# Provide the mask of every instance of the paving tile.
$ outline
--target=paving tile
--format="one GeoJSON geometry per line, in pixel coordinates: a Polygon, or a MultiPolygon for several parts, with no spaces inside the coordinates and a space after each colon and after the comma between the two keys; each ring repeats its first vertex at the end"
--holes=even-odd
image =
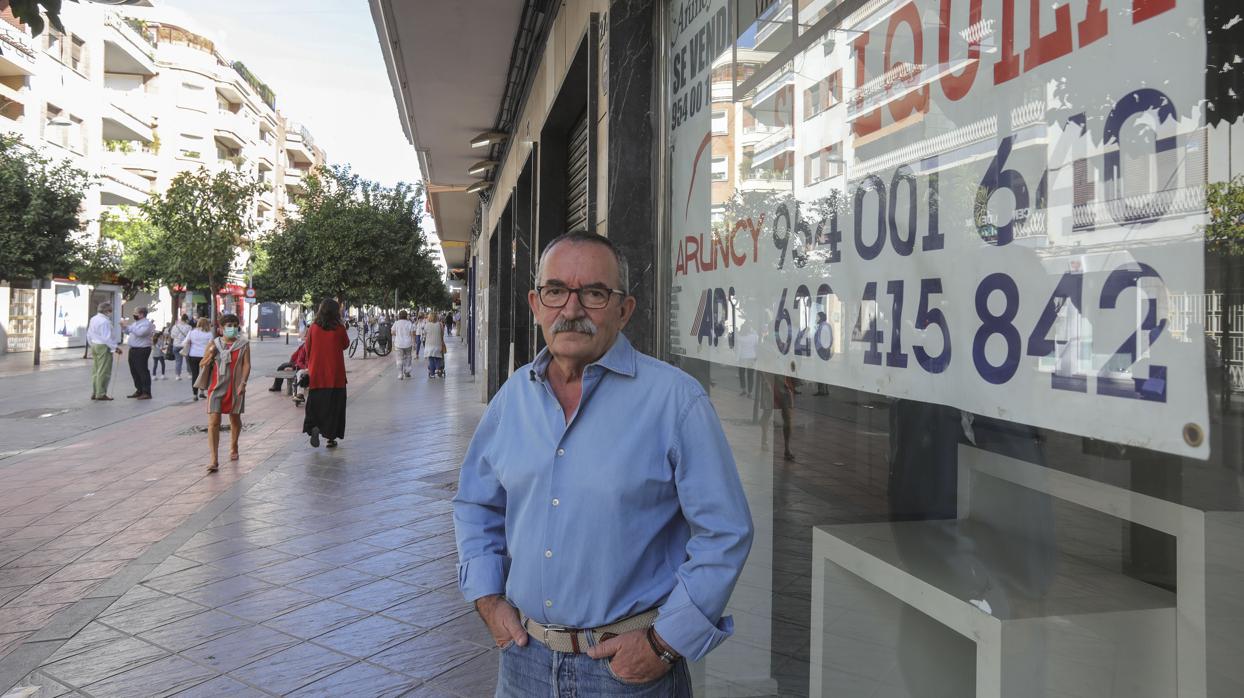
{"type": "Polygon", "coordinates": [[[466,696],[493,696],[496,691],[500,653],[497,649],[484,653],[441,674],[432,681],[434,686],[443,687],[459,695],[466,696]]]}
{"type": "Polygon", "coordinates": [[[101,618],[141,605],[169,597],[169,595],[157,590],[141,585],[137,585],[132,587],[100,614],[101,618]]]}
{"type": "Polygon", "coordinates": [[[235,539],[225,539],[211,544],[189,550],[178,550],[179,556],[199,562],[210,562],[258,548],[258,546],[248,542],[235,539]]]}
{"type": "Polygon", "coordinates": [[[285,585],[313,575],[336,568],[332,564],[300,557],[256,570],[249,575],[274,584],[285,585]]]}
{"type": "Polygon", "coordinates": [[[205,585],[180,593],[182,597],[201,604],[214,607],[219,607],[267,589],[272,589],[273,585],[267,583],[249,576],[240,576],[222,580],[205,585]]]}
{"type": "Polygon", "coordinates": [[[403,695],[420,684],[418,680],[364,663],[357,663],[289,694],[293,698],[338,698],[342,696],[367,696],[371,698],[395,698],[403,695]]]}
{"type": "Polygon", "coordinates": [[[462,615],[436,627],[434,632],[474,643],[488,649],[494,649],[496,645],[488,628],[478,614],[473,612],[462,615]]]}
{"type": "Polygon", "coordinates": [[[255,594],[221,607],[222,611],[257,623],[268,620],[319,601],[319,597],[289,588],[276,587],[255,594]]]}
{"type": "Polygon", "coordinates": [[[397,549],[427,538],[432,537],[435,533],[417,531],[404,528],[394,528],[362,538],[360,542],[370,545],[390,549],[397,549]]]}
{"type": "Polygon", "coordinates": [[[358,608],[374,612],[378,612],[430,592],[422,588],[387,579],[382,579],[333,597],[333,600],[358,608]]]}
{"type": "Polygon", "coordinates": [[[473,607],[464,601],[461,595],[455,592],[443,591],[434,591],[393,607],[384,610],[383,614],[423,628],[433,628],[460,616],[473,611],[473,607]]]}
{"type": "Polygon", "coordinates": [[[67,641],[54,653],[44,663],[54,662],[98,648],[124,638],[123,634],[97,621],[92,621],[67,641]]]}
{"type": "Polygon", "coordinates": [[[5,568],[36,567],[53,565],[58,566],[67,564],[73,561],[90,550],[90,546],[70,548],[50,549],[40,548],[27,553],[7,564],[5,568]]]}
{"type": "Polygon", "coordinates": [[[130,562],[126,559],[96,562],[78,562],[67,565],[54,574],[47,578],[46,583],[100,579],[108,579],[130,562]]]}
{"type": "Polygon", "coordinates": [[[264,625],[304,639],[309,639],[367,617],[370,613],[328,600],[324,600],[265,622],[264,625]]]}
{"type": "Polygon", "coordinates": [[[303,643],[250,664],[230,673],[236,678],[252,685],[263,686],[265,690],[284,695],[343,669],[356,662],[351,658],[308,643],[303,643]]]}
{"type": "Polygon", "coordinates": [[[383,577],[393,575],[429,561],[428,558],[395,550],[391,550],[358,561],[347,565],[349,568],[383,577]]]}
{"type": "Polygon", "coordinates": [[[344,565],[364,559],[384,551],[386,549],[351,541],[305,555],[309,558],[339,565],[344,565]]]}
{"type": "Polygon", "coordinates": [[[87,593],[102,581],[97,579],[59,582],[45,581],[33,586],[25,592],[7,603],[5,607],[36,606],[72,603],[84,598],[87,593]]]}
{"type": "Polygon", "coordinates": [[[188,560],[174,555],[168,557],[163,561],[144,578],[144,581],[153,579],[196,567],[202,564],[195,561],[188,560]]]}
{"type": "Polygon", "coordinates": [[[392,578],[405,582],[429,588],[438,588],[447,584],[456,582],[458,578],[457,571],[457,560],[456,555],[450,555],[415,567],[393,575],[392,578]]]}
{"type": "Polygon", "coordinates": [[[6,568],[0,569],[0,588],[15,586],[31,586],[42,581],[61,568],[58,564],[49,566],[6,568]]]}
{"type": "Polygon", "coordinates": [[[206,565],[194,567],[143,582],[145,586],[170,594],[180,594],[208,584],[235,576],[233,573],[206,565]]]}
{"type": "Polygon", "coordinates": [[[205,607],[177,597],[170,596],[101,617],[102,622],[115,629],[132,635],[142,633],[176,621],[191,617],[207,610],[205,607]]]}
{"type": "Polygon", "coordinates": [[[103,533],[92,533],[72,535],[63,535],[41,546],[42,548],[47,549],[88,548],[100,545],[114,535],[108,531],[103,533]]]}
{"type": "Polygon", "coordinates": [[[11,688],[4,696],[14,696],[18,698],[59,698],[70,694],[73,690],[64,684],[41,672],[36,671],[25,677],[11,688]]]}
{"type": "Polygon", "coordinates": [[[215,679],[198,685],[190,689],[177,694],[176,698],[266,698],[270,695],[225,676],[220,676],[215,679]]]}
{"type": "Polygon", "coordinates": [[[177,656],[169,656],[115,675],[109,678],[85,686],[83,690],[96,698],[132,698],[136,696],[159,698],[172,695],[218,676],[216,672],[177,656]]]}
{"type": "Polygon", "coordinates": [[[30,631],[28,632],[4,633],[0,633],[0,657],[2,657],[22,643],[34,632],[30,631]]]}
{"type": "Polygon", "coordinates": [[[425,680],[429,680],[488,651],[474,644],[454,639],[441,634],[429,632],[409,640],[368,658],[369,662],[409,675],[425,680]]]}
{"type": "Polygon", "coordinates": [[[456,543],[453,533],[449,533],[422,540],[403,547],[399,550],[433,559],[456,554],[456,543]]]}
{"type": "Polygon", "coordinates": [[[256,660],[290,648],[298,644],[298,639],[262,626],[248,626],[242,630],[222,636],[180,653],[190,659],[213,668],[222,673],[227,673],[256,660]]]}
{"type": "Polygon", "coordinates": [[[210,610],[187,618],[169,623],[140,634],[141,638],[154,644],[175,652],[181,652],[223,636],[251,626],[251,622],[214,610],[210,610]]]}
{"type": "Polygon", "coordinates": [[[457,694],[451,693],[438,687],[434,684],[424,684],[403,695],[402,698],[462,698],[457,694]]]}
{"type": "Polygon", "coordinates": [[[349,542],[348,537],[319,533],[312,533],[269,546],[276,550],[290,554],[303,556],[349,542]]]}
{"type": "Polygon", "coordinates": [[[286,586],[327,598],[377,580],[376,576],[345,568],[339,568],[308,577],[286,586]]]}
{"type": "Polygon", "coordinates": [[[148,643],[132,638],[123,638],[53,663],[43,665],[42,670],[57,680],[72,686],[82,686],[102,680],[127,670],[143,665],[167,655],[165,651],[148,643]]]}
{"type": "Polygon", "coordinates": [[[381,616],[372,616],[339,628],[314,638],[314,642],[345,654],[360,658],[366,658],[396,644],[409,639],[423,631],[419,628],[381,616]]]}
{"type": "Polygon", "coordinates": [[[56,613],[72,604],[65,603],[49,605],[6,607],[0,609],[0,628],[4,628],[6,632],[16,633],[41,629],[56,613]]]}
{"type": "Polygon", "coordinates": [[[119,560],[129,561],[137,558],[153,545],[149,542],[139,543],[116,543],[110,541],[90,551],[78,558],[76,562],[89,562],[119,560]]]}
{"type": "Polygon", "coordinates": [[[214,567],[238,574],[249,573],[276,564],[292,560],[296,556],[267,548],[258,548],[207,563],[214,567]]]}

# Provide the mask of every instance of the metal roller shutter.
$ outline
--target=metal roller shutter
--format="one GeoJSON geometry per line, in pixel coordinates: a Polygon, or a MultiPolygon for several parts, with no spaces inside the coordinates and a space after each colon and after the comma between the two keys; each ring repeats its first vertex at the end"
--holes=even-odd
{"type": "Polygon", "coordinates": [[[589,174],[588,169],[589,157],[588,126],[586,109],[571,129],[567,152],[566,231],[586,231],[588,227],[588,218],[589,174]]]}

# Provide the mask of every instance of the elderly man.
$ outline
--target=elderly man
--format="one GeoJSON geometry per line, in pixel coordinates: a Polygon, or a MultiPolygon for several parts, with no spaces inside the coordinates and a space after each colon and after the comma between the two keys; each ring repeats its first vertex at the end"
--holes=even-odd
{"type": "Polygon", "coordinates": [[[613,695],[690,696],[691,690],[685,659],[699,660],[733,633],[732,619],[722,614],[752,544],[751,518],[734,461],[715,412],[699,383],[678,369],[636,351],[621,332],[635,309],[635,299],[629,296],[626,259],[604,237],[572,232],[551,242],[540,259],[537,288],[527,299],[548,344],[532,364],[522,367],[497,393],[479,424],[463,465],[454,508],[461,591],[476,607],[502,652],[497,696],[613,695]]]}
{"type": "Polygon", "coordinates": [[[126,397],[143,400],[151,399],[151,384],[150,359],[155,329],[154,323],[147,319],[148,312],[146,307],[139,307],[133,316],[133,321],[125,329],[129,336],[128,342],[129,346],[128,359],[129,367],[136,391],[126,397]]]}
{"type": "Polygon", "coordinates": [[[107,395],[113,366],[113,353],[122,354],[114,333],[112,319],[112,303],[102,301],[97,308],[97,313],[89,320],[87,334],[87,343],[92,353],[93,362],[91,399],[109,401],[113,399],[107,395]]]}

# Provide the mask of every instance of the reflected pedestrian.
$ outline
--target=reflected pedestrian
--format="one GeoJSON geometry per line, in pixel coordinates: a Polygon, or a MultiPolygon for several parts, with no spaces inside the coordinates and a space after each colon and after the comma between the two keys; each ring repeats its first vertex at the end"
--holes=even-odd
{"type": "Polygon", "coordinates": [[[439,376],[444,377],[444,353],[446,348],[445,337],[445,326],[439,319],[438,315],[433,312],[427,316],[423,334],[423,342],[428,360],[428,375],[429,379],[439,376]]]}
{"type": "Polygon", "coordinates": [[[213,338],[209,319],[202,317],[198,319],[195,329],[189,332],[182,346],[191,376],[192,386],[192,391],[195,401],[199,400],[202,387],[199,382],[201,360],[205,354],[208,345],[213,338]]]}
{"type": "Polygon", "coordinates": [[[147,308],[140,306],[132,317],[132,322],[123,328],[123,332],[129,335],[128,342],[129,347],[128,362],[131,375],[136,391],[126,397],[143,400],[151,399],[151,374],[148,362],[152,349],[152,341],[155,330],[154,323],[147,319],[147,308]]]}
{"type": "Polygon", "coordinates": [[[251,368],[250,342],[240,334],[240,322],[237,315],[227,314],[221,317],[222,335],[209,342],[201,362],[201,370],[209,373],[207,393],[209,422],[208,430],[211,459],[207,472],[212,473],[219,469],[218,454],[219,434],[222,414],[228,414],[230,425],[230,460],[235,461],[240,458],[238,442],[242,428],[241,417],[244,411],[245,391],[251,368]]]}
{"type": "Polygon", "coordinates": [[[186,314],[182,314],[177,322],[175,322],[169,331],[173,353],[174,364],[176,380],[180,381],[182,377],[183,364],[185,360],[185,355],[182,347],[188,334],[192,331],[192,326],[189,321],[189,316],[186,314]]]}
{"type": "Polygon", "coordinates": [[[327,439],[327,447],[337,447],[337,440],[344,437],[346,417],[346,378],[344,354],[350,342],[347,332],[340,319],[340,309],[338,303],[331,299],[325,299],[321,303],[314,323],[308,328],[306,342],[308,349],[309,382],[303,430],[310,438],[310,444],[314,447],[319,447],[321,435],[327,439]]]}
{"type": "Polygon", "coordinates": [[[155,333],[152,342],[152,351],[151,355],[152,363],[150,372],[152,380],[167,380],[166,361],[167,355],[171,352],[169,338],[168,330],[163,330],[155,333]]]}
{"type": "Polygon", "coordinates": [[[414,343],[413,339],[414,325],[409,321],[407,310],[401,310],[398,315],[398,320],[393,324],[392,333],[393,340],[396,351],[396,361],[398,369],[398,380],[403,380],[410,377],[412,365],[412,359],[414,343]]]}
{"type": "Polygon", "coordinates": [[[121,353],[112,323],[112,303],[103,301],[97,308],[97,313],[88,323],[87,343],[92,353],[93,361],[91,399],[109,401],[113,399],[107,395],[110,383],[114,360],[113,354],[120,355],[121,353]]]}

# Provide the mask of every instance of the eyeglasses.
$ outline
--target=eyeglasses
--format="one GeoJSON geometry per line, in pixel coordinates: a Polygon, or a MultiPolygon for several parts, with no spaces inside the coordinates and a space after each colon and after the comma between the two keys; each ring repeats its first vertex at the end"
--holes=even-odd
{"type": "Polygon", "coordinates": [[[626,296],[626,292],[621,290],[598,287],[574,288],[562,286],[542,286],[537,288],[538,296],[543,305],[552,308],[560,308],[566,305],[572,292],[577,294],[579,304],[583,307],[589,309],[598,309],[606,307],[614,294],[626,296]]]}

